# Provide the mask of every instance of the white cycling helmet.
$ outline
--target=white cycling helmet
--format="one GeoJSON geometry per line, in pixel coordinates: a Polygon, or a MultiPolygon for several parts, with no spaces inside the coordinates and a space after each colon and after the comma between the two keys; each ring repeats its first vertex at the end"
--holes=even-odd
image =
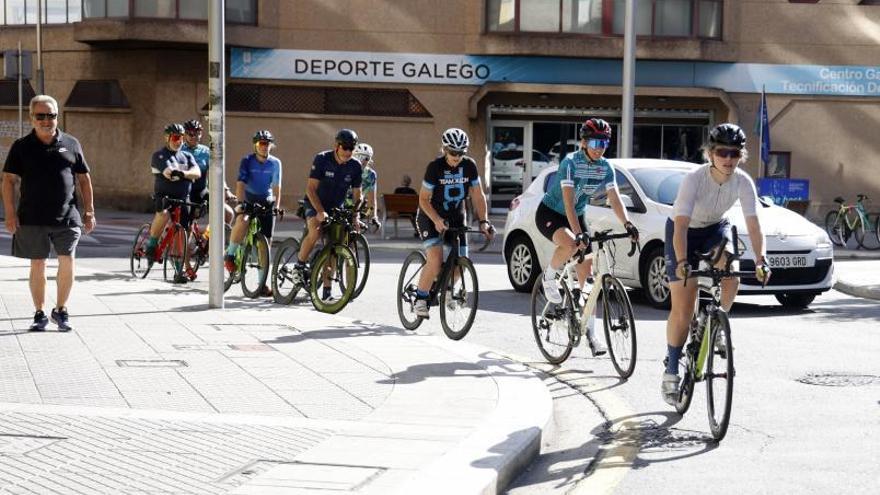
{"type": "Polygon", "coordinates": [[[372,161],[373,153],[373,149],[369,144],[361,142],[356,145],[353,151],[353,156],[360,161],[365,165],[372,161]]]}
{"type": "Polygon", "coordinates": [[[447,149],[460,152],[466,152],[469,145],[469,139],[465,131],[458,128],[448,128],[442,135],[442,145],[447,149]]]}

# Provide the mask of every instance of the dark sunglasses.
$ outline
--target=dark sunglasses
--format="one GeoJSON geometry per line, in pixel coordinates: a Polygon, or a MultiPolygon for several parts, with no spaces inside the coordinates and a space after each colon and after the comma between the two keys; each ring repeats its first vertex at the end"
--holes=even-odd
{"type": "Polygon", "coordinates": [[[262,146],[267,146],[271,144],[271,142],[267,140],[262,140],[258,141],[258,144],[262,146]]]}
{"type": "Polygon", "coordinates": [[[730,149],[717,149],[713,152],[718,156],[724,158],[739,158],[743,155],[740,150],[730,149]]]}
{"type": "Polygon", "coordinates": [[[34,113],[34,118],[39,121],[50,120],[55,120],[59,114],[55,113],[36,113],[35,115],[34,113]]]}
{"type": "Polygon", "coordinates": [[[192,130],[190,131],[186,131],[186,134],[190,136],[195,137],[199,136],[203,133],[202,132],[201,130],[192,130]]]}
{"type": "Polygon", "coordinates": [[[464,155],[464,151],[448,150],[447,151],[447,152],[450,156],[455,157],[460,157],[464,155]]]}
{"type": "Polygon", "coordinates": [[[354,146],[342,144],[338,145],[345,151],[352,151],[354,150],[354,146]]]}

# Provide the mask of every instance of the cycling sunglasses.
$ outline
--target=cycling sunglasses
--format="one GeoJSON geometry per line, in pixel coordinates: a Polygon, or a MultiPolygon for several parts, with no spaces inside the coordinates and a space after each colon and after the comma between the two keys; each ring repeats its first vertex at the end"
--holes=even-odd
{"type": "Polygon", "coordinates": [[[450,150],[446,150],[446,151],[450,156],[455,157],[461,157],[463,156],[465,152],[464,151],[450,150]]]}
{"type": "Polygon", "coordinates": [[[170,133],[169,138],[171,141],[178,141],[182,140],[183,136],[179,134],[171,134],[170,133]]]}
{"type": "Polygon", "coordinates": [[[713,152],[718,156],[724,158],[740,158],[742,155],[741,151],[736,149],[717,149],[713,152]]]}
{"type": "Polygon", "coordinates": [[[352,151],[354,150],[354,146],[350,145],[340,144],[338,145],[345,151],[352,151]]]}
{"type": "Polygon", "coordinates": [[[594,149],[607,149],[609,145],[610,141],[609,139],[587,139],[587,147],[594,149]]]}
{"type": "Polygon", "coordinates": [[[36,113],[35,115],[34,113],[34,118],[39,121],[50,120],[55,120],[59,114],[55,113],[36,113]]]}

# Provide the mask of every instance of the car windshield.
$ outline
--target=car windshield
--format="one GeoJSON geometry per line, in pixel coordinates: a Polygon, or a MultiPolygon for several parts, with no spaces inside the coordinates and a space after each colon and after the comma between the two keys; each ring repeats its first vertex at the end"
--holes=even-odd
{"type": "Polygon", "coordinates": [[[668,205],[673,205],[675,199],[680,185],[684,177],[688,172],[687,170],[677,169],[651,168],[637,168],[629,170],[642,189],[649,198],[655,202],[668,205]]]}

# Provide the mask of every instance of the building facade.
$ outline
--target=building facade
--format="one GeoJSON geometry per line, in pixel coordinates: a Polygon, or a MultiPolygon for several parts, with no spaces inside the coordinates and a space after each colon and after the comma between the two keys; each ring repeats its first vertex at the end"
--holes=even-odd
{"type": "MultiPolygon", "coordinates": [[[[226,177],[234,181],[239,158],[252,151],[250,138],[257,129],[269,129],[277,136],[276,154],[284,161],[283,203],[302,198],[313,154],[330,147],[337,128],[352,127],[375,149],[380,192],[390,192],[406,173],[419,182],[426,164],[439,152],[439,134],[448,127],[464,128],[472,138],[471,154],[481,166],[493,208],[500,213],[542,167],[552,166],[575,145],[577,125],[588,116],[601,116],[617,127],[620,120],[624,0],[227,0],[226,177]]],[[[748,133],[751,158],[745,168],[755,179],[772,178],[785,187],[787,179],[807,179],[809,188],[791,193],[810,196],[809,217],[818,219],[838,195],[853,199],[858,192],[880,199],[880,178],[872,173],[880,148],[875,136],[880,122],[880,10],[879,2],[851,0],[794,1],[782,0],[637,0],[637,57],[633,156],[701,161],[700,147],[710,126],[726,121],[738,122],[748,133]],[[766,93],[771,161],[763,166],[756,124],[763,89],[766,93]]],[[[79,137],[90,161],[98,204],[137,209],[147,206],[152,187],[148,166],[151,153],[163,145],[162,130],[167,123],[207,115],[207,0],[43,0],[42,57],[45,91],[61,102],[61,127],[79,137]]],[[[36,0],[0,0],[0,50],[35,50],[36,0]]],[[[0,81],[0,156],[17,135],[17,83],[0,81]]],[[[25,86],[25,103],[39,85],[32,79],[25,86]]],[[[617,155],[616,138],[607,155],[617,155]]]]}

